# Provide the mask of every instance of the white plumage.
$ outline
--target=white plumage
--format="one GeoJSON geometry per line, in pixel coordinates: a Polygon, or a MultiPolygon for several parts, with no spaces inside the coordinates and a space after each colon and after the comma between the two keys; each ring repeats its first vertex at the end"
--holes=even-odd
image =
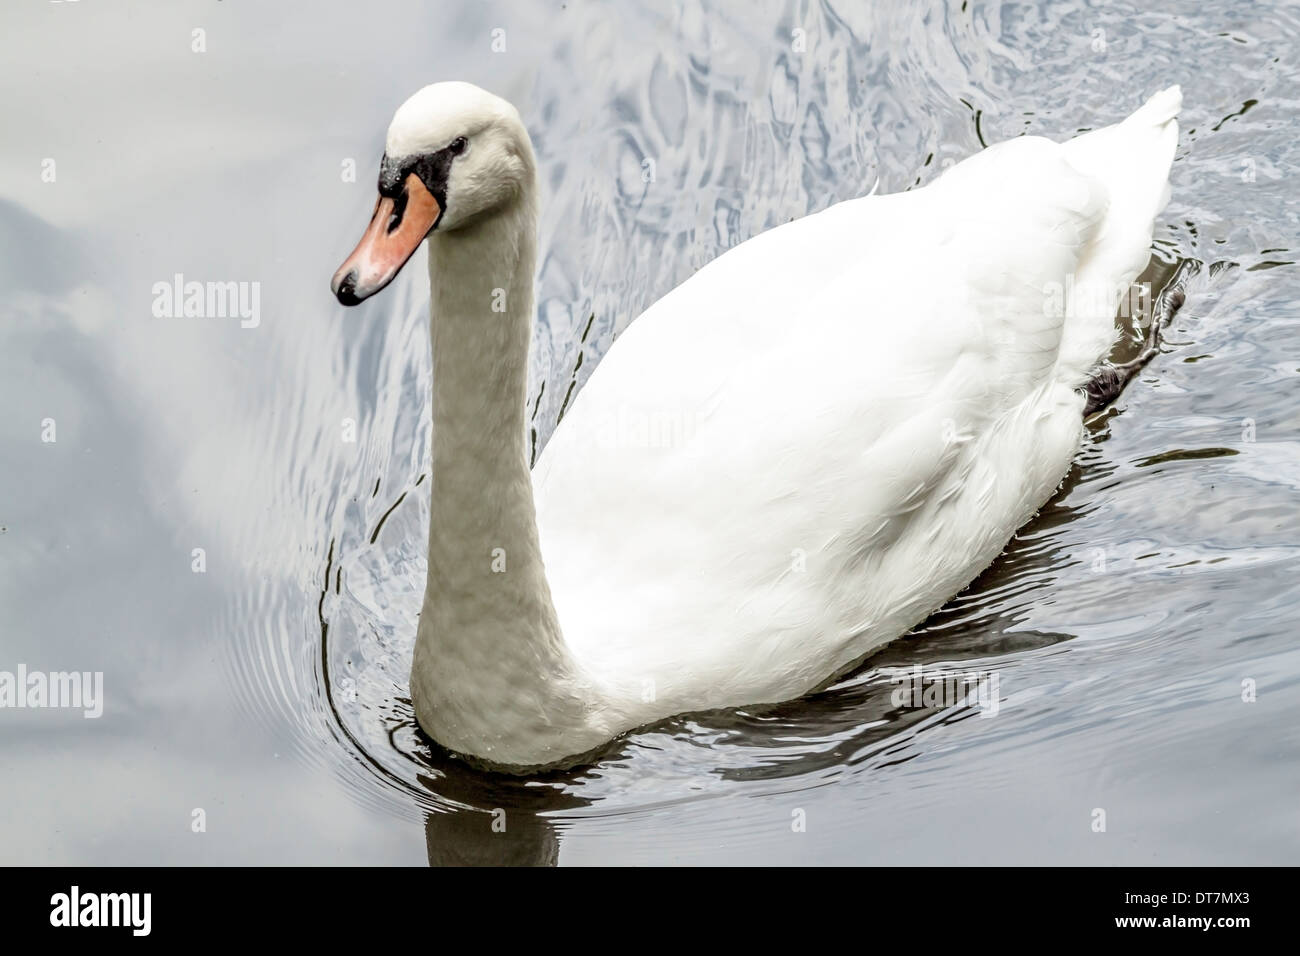
{"type": "MultiPolygon", "coordinates": [[[[528,161],[515,198],[478,226],[432,234],[435,441],[429,584],[413,668],[412,695],[424,730],[452,749],[514,769],[574,760],[618,734],[675,713],[793,699],[815,688],[927,617],[993,561],[1014,532],[1046,502],[1068,471],[1082,436],[1083,384],[1114,341],[1113,299],[1145,266],[1176,143],[1179,89],[1163,90],[1124,122],[1061,144],[1030,136],[995,145],[913,192],[852,200],[761,234],[723,254],[647,310],[616,342],[579,394],[526,482],[520,402],[531,322],[535,209],[531,148],[512,111],[484,92],[458,85],[445,96],[422,90],[422,110],[404,107],[389,141],[413,142],[412,124],[428,126],[428,143],[442,142],[480,113],[508,117],[485,125],[528,161]],[[511,317],[485,317],[477,296],[505,282],[514,298],[511,317]],[[490,566],[497,548],[505,555],[505,571],[490,566]],[[502,255],[515,265],[503,280],[502,255]]],[[[455,210],[459,185],[483,180],[453,165],[446,206],[455,210]]]]}

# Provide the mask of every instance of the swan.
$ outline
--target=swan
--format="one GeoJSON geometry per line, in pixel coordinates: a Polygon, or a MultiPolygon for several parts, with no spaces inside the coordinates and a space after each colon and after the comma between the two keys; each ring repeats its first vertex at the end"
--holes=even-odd
{"type": "Polygon", "coordinates": [[[676,714],[790,700],[820,688],[920,622],[973,580],[1060,486],[1081,443],[1088,382],[1115,340],[1115,302],[1148,262],[1154,219],[1167,202],[1181,96],[1178,86],[1158,92],[1126,120],[1061,143],[1029,135],[986,148],[915,191],[854,199],[766,231],[728,250],[651,306],[618,338],[577,396],[531,472],[526,444],[526,390],[537,256],[538,172],[527,129],[512,104],[469,83],[443,81],[421,89],[400,106],[388,128],[373,219],[330,283],[338,302],[353,306],[386,286],[426,238],[431,302],[433,436],[427,582],[414,648],[409,693],[418,724],[434,741],[472,763],[517,773],[584,763],[615,737],[676,714]]]}

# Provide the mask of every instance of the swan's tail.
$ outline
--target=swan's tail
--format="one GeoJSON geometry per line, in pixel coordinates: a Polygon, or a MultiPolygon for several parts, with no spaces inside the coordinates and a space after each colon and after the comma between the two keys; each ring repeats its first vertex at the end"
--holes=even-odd
{"type": "Polygon", "coordinates": [[[1108,209],[1094,236],[1082,252],[1073,281],[1073,300],[1062,334],[1057,367],[1065,377],[1082,380],[1096,363],[1104,359],[1115,339],[1114,302],[1129,294],[1130,286],[1149,261],[1154,220],[1170,199],[1168,179],[1178,137],[1177,115],[1182,103],[1181,89],[1175,85],[1156,94],[1123,122],[1079,136],[1062,145],[1069,164],[1104,187],[1108,200],[1108,209]]]}

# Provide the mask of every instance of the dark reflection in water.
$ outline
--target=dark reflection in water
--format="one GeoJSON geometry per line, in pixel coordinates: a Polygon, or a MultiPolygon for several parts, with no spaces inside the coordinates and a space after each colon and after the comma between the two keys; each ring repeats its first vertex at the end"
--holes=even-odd
{"type": "MultiPolygon", "coordinates": [[[[177,4],[129,17],[98,4],[17,5],[0,15],[15,44],[0,69],[24,94],[1,105],[0,274],[6,288],[0,355],[0,666],[105,671],[105,715],[0,711],[0,755],[5,767],[0,862],[623,863],[1089,863],[1296,862],[1295,792],[1300,786],[1300,447],[1296,168],[1297,13],[1290,4],[964,3],[433,4],[388,0],[367,7],[177,4]],[[1025,133],[1062,136],[1117,120],[1157,88],[1181,82],[1186,101],[1170,206],[1159,219],[1148,280],[1158,291],[1182,263],[1198,264],[1160,356],[1097,418],[1064,486],[988,571],[924,625],[817,694],[776,706],[682,716],[615,741],[587,767],[521,779],[473,770],[422,738],[412,720],[405,683],[424,579],[429,457],[427,290],[419,268],[349,315],[331,299],[325,283],[370,210],[383,131],[396,104],[422,84],[447,77],[474,80],[518,103],[536,144],[543,181],[542,256],[531,399],[537,449],[615,337],[645,307],[728,247],[773,225],[865,192],[915,189],[986,143],[1025,133]],[[180,273],[193,280],[259,283],[260,321],[156,318],[151,289],[180,273]],[[926,679],[996,678],[997,713],[976,702],[910,707],[895,694],[918,665],[926,679]],[[44,420],[57,421],[58,442],[41,442],[44,420]]],[[[1130,328],[1115,357],[1136,355],[1140,336],[1130,328]]]]}
{"type": "Polygon", "coordinates": [[[419,783],[440,800],[454,803],[457,807],[425,813],[426,846],[430,865],[511,865],[548,866],[558,864],[560,842],[556,824],[549,814],[589,806],[588,801],[559,785],[563,775],[549,774],[552,780],[524,781],[516,777],[468,770],[462,765],[448,765],[442,776],[418,775],[419,783]]]}

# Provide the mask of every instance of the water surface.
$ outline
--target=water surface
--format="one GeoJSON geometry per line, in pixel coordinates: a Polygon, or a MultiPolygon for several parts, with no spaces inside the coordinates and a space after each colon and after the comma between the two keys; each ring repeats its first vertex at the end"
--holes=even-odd
{"type": "Polygon", "coordinates": [[[0,346],[0,668],[104,671],[105,713],[0,710],[0,861],[90,863],[756,862],[851,863],[1295,863],[1300,856],[1300,648],[1300,443],[1296,172],[1300,19],[1289,3],[849,3],[373,3],[11,4],[0,16],[0,74],[11,92],[0,108],[0,272],[6,291],[0,346]],[[326,284],[369,214],[384,130],[394,107],[419,85],[448,77],[472,80],[516,102],[535,141],[543,179],[539,320],[532,371],[537,448],[613,339],[642,309],[727,248],[771,226],[866,192],[914,189],[987,143],[1026,133],[1063,136],[1118,120],[1156,89],[1180,82],[1186,95],[1171,203],[1156,226],[1156,283],[1184,259],[1203,263],[1160,356],[1092,431],[1065,486],[974,586],[912,634],[824,693],[776,707],[676,719],[617,743],[595,766],[520,781],[473,771],[435,751],[415,732],[405,684],[424,580],[429,448],[427,287],[420,267],[356,311],[337,306],[326,284]],[[259,320],[155,318],[154,285],[188,279],[259,283],[259,320]],[[926,674],[996,673],[1000,707],[898,708],[892,678],[918,663],[926,674]]]}

